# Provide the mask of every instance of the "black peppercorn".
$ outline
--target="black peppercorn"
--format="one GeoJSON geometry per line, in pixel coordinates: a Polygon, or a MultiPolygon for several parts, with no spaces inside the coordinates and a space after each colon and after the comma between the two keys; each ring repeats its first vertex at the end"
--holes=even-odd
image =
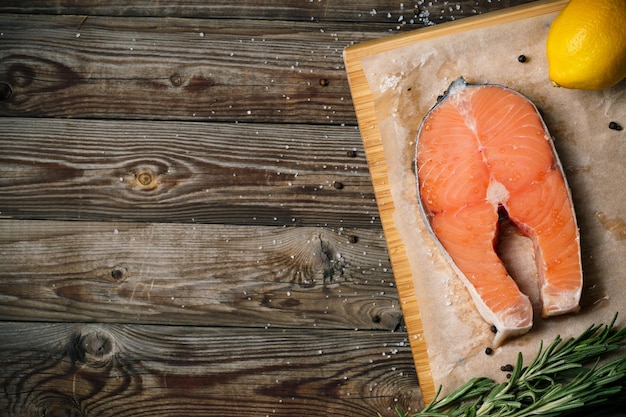
{"type": "Polygon", "coordinates": [[[527,61],[527,57],[526,56],[522,54],[523,55],[519,55],[517,59],[519,63],[525,63],[527,61]]]}
{"type": "Polygon", "coordinates": [[[493,324],[490,328],[491,332],[495,334],[496,332],[497,334],[497,327],[494,325],[493,324]]]}
{"type": "Polygon", "coordinates": [[[501,371],[505,372],[509,372],[513,371],[513,365],[509,364],[505,365],[500,367],[501,371]]]}
{"type": "Polygon", "coordinates": [[[624,128],[619,124],[617,122],[611,121],[608,127],[613,130],[620,131],[624,128]]]}
{"type": "Polygon", "coordinates": [[[485,350],[485,354],[490,355],[493,353],[493,349],[489,347],[488,346],[485,350]]]}

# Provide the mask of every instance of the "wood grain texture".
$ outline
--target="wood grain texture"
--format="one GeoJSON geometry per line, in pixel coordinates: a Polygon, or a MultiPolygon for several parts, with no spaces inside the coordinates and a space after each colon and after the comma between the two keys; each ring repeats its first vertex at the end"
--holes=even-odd
{"type": "Polygon", "coordinates": [[[400,2],[393,0],[361,0],[357,2],[348,0],[305,1],[297,0],[247,0],[246,2],[189,0],[182,2],[155,2],[151,0],[135,0],[131,4],[122,0],[82,0],[78,2],[70,0],[4,0],[0,6],[0,13],[55,14],[97,15],[112,16],[157,16],[201,18],[252,19],[298,21],[376,23],[387,24],[393,30],[410,30],[421,26],[447,21],[500,9],[533,0],[509,0],[487,1],[463,0],[451,2],[437,1],[400,2]]]}
{"type": "Polygon", "coordinates": [[[271,329],[262,330],[167,326],[0,322],[0,408],[5,416],[116,416],[216,416],[223,417],[248,415],[263,416],[372,416],[381,411],[391,416],[393,407],[414,407],[421,399],[405,334],[385,332],[271,329]]]}
{"type": "Polygon", "coordinates": [[[67,16],[8,15],[0,15],[0,81],[9,91],[0,102],[0,115],[87,118],[143,119],[334,124],[355,123],[354,113],[341,57],[343,48],[350,44],[384,36],[385,32],[370,30],[365,32],[343,24],[329,24],[323,27],[311,22],[296,24],[278,21],[204,20],[196,19],[126,18],[67,16]]]}
{"type": "Polygon", "coordinates": [[[27,221],[2,220],[0,224],[0,301],[0,317],[13,320],[76,321],[120,322],[245,327],[282,327],[398,330],[402,324],[402,315],[382,234],[378,231],[359,230],[357,243],[351,234],[320,228],[293,227],[289,228],[182,224],[27,221]]]}
{"type": "Polygon", "coordinates": [[[199,123],[51,120],[24,118],[0,118],[0,211],[2,216],[20,219],[85,220],[109,221],[116,220],[283,226],[290,225],[341,227],[380,227],[371,181],[358,131],[353,127],[338,127],[199,123]]]}

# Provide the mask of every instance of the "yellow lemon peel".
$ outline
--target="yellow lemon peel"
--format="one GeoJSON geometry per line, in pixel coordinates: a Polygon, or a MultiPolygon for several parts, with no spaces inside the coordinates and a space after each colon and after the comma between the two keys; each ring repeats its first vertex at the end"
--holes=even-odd
{"type": "Polygon", "coordinates": [[[615,85],[626,77],[626,0],[571,0],[552,23],[547,37],[546,50],[549,70],[548,74],[553,85],[567,88],[591,90],[601,90],[615,85]]]}

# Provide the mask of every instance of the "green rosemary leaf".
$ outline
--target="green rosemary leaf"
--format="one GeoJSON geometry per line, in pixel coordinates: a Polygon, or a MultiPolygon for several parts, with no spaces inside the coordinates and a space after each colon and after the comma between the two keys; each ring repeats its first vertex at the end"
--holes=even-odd
{"type": "MultiPolygon", "coordinates": [[[[440,411],[446,411],[446,409],[460,400],[464,401],[470,398],[478,397],[491,390],[496,383],[489,378],[479,377],[470,380],[455,391],[449,394],[441,400],[437,400],[442,387],[440,387],[434,400],[421,411],[423,412],[430,413],[440,411]]],[[[425,416],[430,414],[424,414],[425,416]]]]}
{"type": "Polygon", "coordinates": [[[590,416],[600,405],[606,413],[607,408],[617,405],[615,409],[626,407],[626,353],[620,353],[601,362],[608,354],[614,354],[626,345],[626,328],[615,329],[617,313],[608,325],[592,325],[575,338],[563,340],[558,336],[547,347],[541,342],[537,353],[529,365],[523,366],[523,354],[519,354],[508,382],[499,383],[484,377],[474,378],[446,396],[439,398],[441,386],[434,400],[419,413],[411,414],[396,410],[399,417],[528,417],[534,416],[551,417],[573,416],[573,412],[583,412],[582,416],[590,416]]]}

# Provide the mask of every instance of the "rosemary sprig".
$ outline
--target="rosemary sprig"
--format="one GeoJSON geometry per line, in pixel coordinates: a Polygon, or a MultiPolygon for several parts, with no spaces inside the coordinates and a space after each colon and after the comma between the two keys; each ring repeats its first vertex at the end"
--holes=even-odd
{"type": "Polygon", "coordinates": [[[484,377],[474,378],[456,390],[439,399],[440,387],[434,400],[418,413],[411,414],[396,410],[399,417],[528,417],[532,416],[553,417],[571,415],[576,412],[584,412],[586,416],[592,415],[599,405],[603,406],[602,412],[606,413],[607,403],[621,407],[626,404],[626,353],[620,352],[613,358],[600,363],[600,359],[610,352],[616,353],[626,345],[626,328],[616,329],[615,324],[617,317],[617,313],[609,325],[592,325],[579,336],[565,341],[558,336],[546,347],[541,343],[537,355],[529,365],[524,367],[522,353],[518,354],[517,361],[507,382],[499,383],[484,377]]]}

